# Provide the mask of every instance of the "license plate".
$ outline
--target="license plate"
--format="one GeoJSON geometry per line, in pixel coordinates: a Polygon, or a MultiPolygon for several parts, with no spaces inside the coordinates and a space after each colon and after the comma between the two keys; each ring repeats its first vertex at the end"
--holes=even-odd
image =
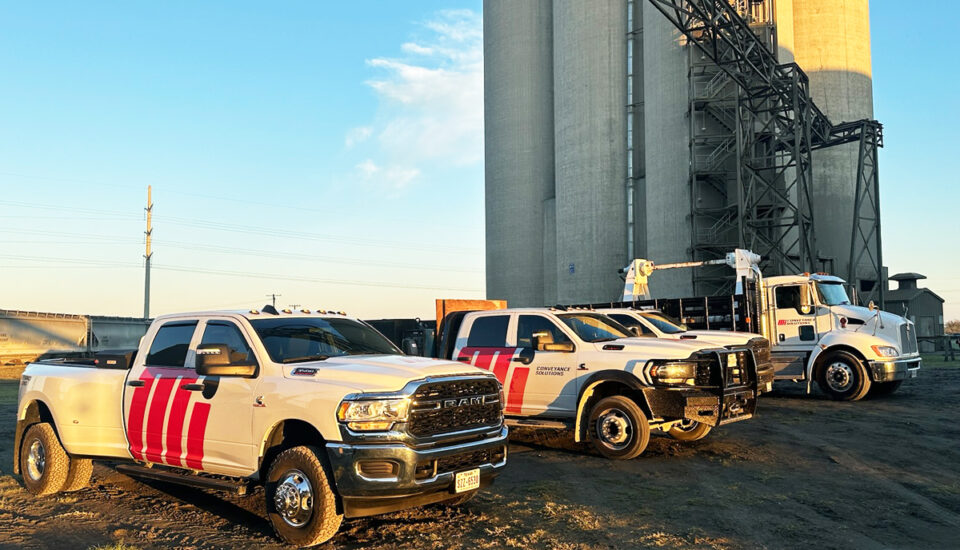
{"type": "Polygon", "coordinates": [[[480,484],[480,468],[456,473],[455,478],[455,492],[458,493],[474,490],[479,488],[480,484]]]}

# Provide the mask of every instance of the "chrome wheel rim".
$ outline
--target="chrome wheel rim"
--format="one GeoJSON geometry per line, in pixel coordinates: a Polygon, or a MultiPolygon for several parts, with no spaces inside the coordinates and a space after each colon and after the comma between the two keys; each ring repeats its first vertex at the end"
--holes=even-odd
{"type": "Polygon", "coordinates": [[[690,432],[694,430],[698,427],[700,423],[696,421],[694,421],[687,419],[685,419],[680,422],[674,425],[674,429],[679,431],[686,432],[690,432]]]}
{"type": "Polygon", "coordinates": [[[828,365],[826,372],[826,381],[831,390],[840,393],[846,392],[852,387],[854,380],[854,374],[853,370],[847,363],[838,361],[828,365]]]}
{"type": "Polygon", "coordinates": [[[596,429],[598,438],[604,446],[613,450],[623,450],[629,445],[633,438],[634,430],[633,424],[629,417],[622,411],[615,409],[607,409],[598,416],[596,429]]]}
{"type": "Polygon", "coordinates": [[[274,497],[275,508],[278,513],[288,525],[299,528],[304,526],[310,519],[312,515],[314,502],[312,487],[306,475],[298,470],[289,470],[283,475],[278,483],[274,497]]]}
{"type": "Polygon", "coordinates": [[[39,481],[43,476],[45,469],[45,450],[41,441],[37,438],[30,445],[27,457],[26,474],[34,481],[39,481]]]}

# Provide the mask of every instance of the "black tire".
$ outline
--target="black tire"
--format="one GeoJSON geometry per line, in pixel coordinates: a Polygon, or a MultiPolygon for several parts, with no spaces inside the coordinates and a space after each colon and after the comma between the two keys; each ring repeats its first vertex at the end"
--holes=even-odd
{"type": "Polygon", "coordinates": [[[821,390],[834,400],[849,401],[858,401],[867,395],[871,388],[871,382],[869,374],[862,361],[851,353],[844,351],[834,351],[826,354],[820,362],[817,375],[817,381],[821,390]]]}
{"type": "Polygon", "coordinates": [[[63,488],[67,479],[70,465],[70,459],[60,442],[52,426],[48,423],[37,423],[28,428],[22,440],[19,458],[24,485],[28,492],[37,496],[51,495],[60,492],[63,488]]]}
{"type": "Polygon", "coordinates": [[[298,446],[283,451],[274,459],[268,471],[265,487],[266,508],[272,525],[277,535],[287,543],[301,547],[313,546],[326,542],[334,536],[340,527],[343,517],[337,510],[337,502],[318,449],[314,447],[298,446]]]}
{"type": "Polygon", "coordinates": [[[712,427],[703,423],[695,421],[685,421],[681,424],[675,425],[668,430],[668,434],[673,438],[679,441],[683,441],[687,442],[700,440],[707,436],[711,431],[712,427]]]}
{"type": "Polygon", "coordinates": [[[889,395],[895,392],[899,389],[903,382],[901,379],[897,381],[878,383],[873,383],[870,392],[870,396],[882,396],[889,395]]]}
{"type": "Polygon", "coordinates": [[[461,494],[451,499],[439,503],[444,506],[457,507],[467,503],[473,499],[479,491],[475,490],[465,493],[461,494]]]}
{"type": "Polygon", "coordinates": [[[93,469],[93,464],[92,460],[88,459],[71,458],[68,475],[62,490],[64,492],[71,492],[81,490],[89,485],[93,469]]]}
{"type": "Polygon", "coordinates": [[[640,407],[632,400],[624,396],[612,396],[601,399],[591,410],[589,421],[590,440],[596,450],[606,458],[621,460],[631,459],[642,454],[649,442],[650,431],[648,419],[640,407]]]}

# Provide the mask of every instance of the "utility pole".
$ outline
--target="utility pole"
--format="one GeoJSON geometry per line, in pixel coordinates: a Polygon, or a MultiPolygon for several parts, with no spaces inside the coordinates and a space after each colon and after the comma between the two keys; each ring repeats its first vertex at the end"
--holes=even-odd
{"type": "Polygon", "coordinates": [[[149,318],[150,300],[150,272],[152,253],[151,247],[152,241],[152,210],[153,206],[151,194],[151,186],[148,186],[147,193],[146,222],[145,257],[144,309],[143,318],[149,318]]]}
{"type": "Polygon", "coordinates": [[[281,294],[277,294],[273,293],[274,294],[268,294],[265,296],[272,299],[272,305],[275,309],[276,303],[276,298],[282,296],[281,294]]]}

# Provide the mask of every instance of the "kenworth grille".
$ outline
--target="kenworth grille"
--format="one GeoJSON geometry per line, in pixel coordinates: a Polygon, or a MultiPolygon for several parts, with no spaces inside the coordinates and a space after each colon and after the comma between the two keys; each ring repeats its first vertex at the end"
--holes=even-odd
{"type": "Polygon", "coordinates": [[[899,326],[901,349],[901,354],[905,355],[915,353],[918,351],[918,347],[915,326],[909,323],[904,323],[899,326]]]}
{"type": "Polygon", "coordinates": [[[460,379],[447,381],[427,382],[420,386],[413,395],[407,426],[407,432],[416,437],[424,437],[484,427],[496,427],[502,423],[502,410],[500,400],[500,384],[493,378],[478,378],[476,379],[460,379]]]}

